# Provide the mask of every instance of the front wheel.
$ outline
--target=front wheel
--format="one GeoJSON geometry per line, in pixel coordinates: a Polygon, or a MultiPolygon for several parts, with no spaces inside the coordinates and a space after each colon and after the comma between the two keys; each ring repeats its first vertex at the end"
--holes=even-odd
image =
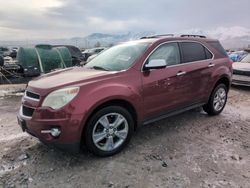
{"type": "Polygon", "coordinates": [[[96,155],[105,157],[106,156],[110,156],[115,154],[121,151],[128,143],[131,137],[132,133],[134,129],[134,121],[131,115],[125,108],[118,106],[110,106],[101,109],[94,114],[90,119],[86,126],[85,136],[85,140],[86,146],[90,151],[96,155]]]}
{"type": "Polygon", "coordinates": [[[227,100],[228,89],[227,88],[225,85],[226,84],[220,84],[216,86],[211,95],[207,104],[203,106],[204,111],[208,113],[210,115],[216,115],[220,114],[223,110],[226,104],[227,100]]]}

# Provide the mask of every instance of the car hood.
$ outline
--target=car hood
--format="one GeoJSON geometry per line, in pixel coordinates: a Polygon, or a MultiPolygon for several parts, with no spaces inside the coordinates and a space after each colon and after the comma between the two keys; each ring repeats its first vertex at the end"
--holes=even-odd
{"type": "Polygon", "coordinates": [[[246,71],[250,71],[250,63],[245,63],[235,62],[237,63],[233,63],[233,70],[246,71]]]}
{"type": "Polygon", "coordinates": [[[30,87],[42,89],[58,88],[59,87],[71,85],[76,84],[80,84],[86,82],[96,81],[102,79],[103,79],[108,76],[115,73],[116,72],[106,71],[97,70],[91,69],[87,69],[82,67],[79,67],[75,68],[70,68],[57,71],[51,73],[45,74],[29,82],[28,86],[30,87]]]}

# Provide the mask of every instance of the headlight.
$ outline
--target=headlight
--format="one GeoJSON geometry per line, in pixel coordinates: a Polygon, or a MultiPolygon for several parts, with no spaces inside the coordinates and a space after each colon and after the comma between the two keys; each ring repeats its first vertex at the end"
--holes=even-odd
{"type": "Polygon", "coordinates": [[[47,96],[43,102],[42,106],[50,107],[54,109],[58,109],[64,106],[74,99],[74,97],[78,94],[79,90],[79,87],[68,87],[70,88],[65,88],[57,90],[52,92],[47,96]]]}

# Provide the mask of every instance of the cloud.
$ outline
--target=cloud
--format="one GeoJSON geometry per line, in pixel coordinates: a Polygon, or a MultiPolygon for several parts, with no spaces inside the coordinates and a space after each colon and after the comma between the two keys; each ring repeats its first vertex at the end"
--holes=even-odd
{"type": "Polygon", "coordinates": [[[141,31],[155,31],[159,33],[177,33],[183,30],[187,30],[192,28],[211,29],[219,27],[225,27],[240,26],[250,28],[249,15],[250,0],[226,0],[228,1],[216,0],[209,1],[201,0],[181,0],[177,1],[171,0],[160,0],[154,1],[150,0],[128,0],[124,1],[110,0],[101,1],[99,0],[44,0],[40,1],[36,0],[0,0],[1,7],[0,8],[0,40],[11,40],[31,38],[43,38],[47,39],[79,36],[81,37],[93,32],[112,32],[141,31]]]}
{"type": "Polygon", "coordinates": [[[27,38],[37,36],[39,36],[39,32],[44,30],[48,30],[50,26],[55,24],[48,18],[50,17],[45,16],[46,12],[53,8],[58,7],[64,5],[60,1],[56,0],[43,0],[42,2],[33,0],[22,0],[22,2],[17,0],[7,1],[1,2],[3,0],[0,0],[0,5],[1,3],[0,12],[1,17],[0,24],[1,29],[0,32],[0,37],[3,38],[27,38]]]}

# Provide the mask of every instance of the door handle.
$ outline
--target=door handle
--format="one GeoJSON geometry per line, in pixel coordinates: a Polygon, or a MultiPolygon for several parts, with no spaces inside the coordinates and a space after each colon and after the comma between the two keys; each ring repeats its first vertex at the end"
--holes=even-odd
{"type": "Polygon", "coordinates": [[[180,76],[187,74],[185,73],[187,72],[182,71],[179,72],[175,75],[180,76]]]}
{"type": "Polygon", "coordinates": [[[208,65],[208,68],[214,67],[215,65],[216,64],[212,64],[212,63],[208,65]]]}

